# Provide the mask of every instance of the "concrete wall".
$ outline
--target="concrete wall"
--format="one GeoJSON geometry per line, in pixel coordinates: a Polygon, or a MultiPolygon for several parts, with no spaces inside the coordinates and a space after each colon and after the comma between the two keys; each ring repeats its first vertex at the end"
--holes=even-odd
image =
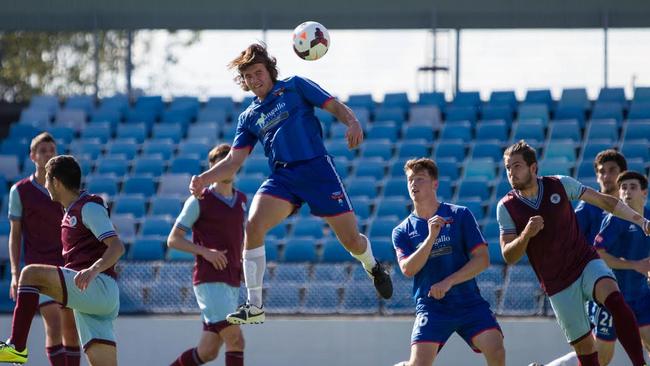
{"type": "MultiPolygon", "coordinates": [[[[247,344],[244,363],[249,366],[280,366],[293,365],[326,366],[391,365],[408,357],[412,318],[275,318],[271,316],[264,325],[245,326],[244,331],[247,344]]],[[[201,325],[197,316],[139,317],[122,316],[116,322],[120,366],[143,365],[168,365],[184,350],[195,345],[201,332],[201,325]]],[[[558,356],[566,353],[569,349],[557,324],[552,319],[501,319],[500,323],[504,331],[508,365],[525,366],[534,361],[547,362],[558,356]]],[[[459,336],[454,334],[437,359],[436,365],[484,365],[483,357],[473,353],[459,336]]],[[[43,326],[40,318],[35,318],[28,346],[31,351],[29,365],[48,365],[44,352],[43,326]]],[[[11,317],[3,314],[0,318],[0,339],[6,339],[10,333],[11,317]]],[[[626,365],[630,362],[618,344],[613,365],[626,365]]],[[[221,356],[213,365],[224,365],[224,360],[221,356]]]]}

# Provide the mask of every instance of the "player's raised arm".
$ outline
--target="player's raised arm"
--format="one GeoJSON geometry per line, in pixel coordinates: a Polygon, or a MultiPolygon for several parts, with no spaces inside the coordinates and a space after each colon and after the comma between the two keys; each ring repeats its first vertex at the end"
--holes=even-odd
{"type": "Polygon", "coordinates": [[[201,194],[201,190],[208,185],[234,176],[243,164],[250,152],[250,148],[244,148],[240,149],[232,149],[228,155],[208,170],[197,176],[192,177],[189,188],[191,194],[197,197],[201,194]]]}
{"type": "Polygon", "coordinates": [[[350,108],[336,99],[332,99],[324,105],[324,109],[333,114],[336,118],[347,126],[346,138],[348,142],[348,147],[352,149],[360,145],[364,140],[363,131],[361,125],[354,113],[350,108]]]}
{"type": "Polygon", "coordinates": [[[592,189],[586,189],[582,195],[581,199],[593,205],[597,206],[610,213],[625,220],[639,225],[644,231],[646,235],[650,235],[650,222],[619,199],[596,191],[592,189]]]}
{"type": "MultiPolygon", "coordinates": [[[[445,224],[445,219],[436,215],[428,220],[429,234],[419,247],[410,255],[399,259],[400,270],[408,277],[412,277],[418,273],[421,270],[428,260],[433,246],[439,234],[441,229],[445,224]]],[[[392,236],[396,237],[395,232],[392,236]]]]}

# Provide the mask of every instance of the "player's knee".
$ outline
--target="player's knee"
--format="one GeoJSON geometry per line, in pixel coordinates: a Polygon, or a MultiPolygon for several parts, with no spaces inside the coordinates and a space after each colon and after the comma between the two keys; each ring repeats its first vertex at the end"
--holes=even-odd
{"type": "Polygon", "coordinates": [[[198,348],[198,354],[201,360],[205,363],[212,361],[217,358],[219,350],[219,346],[218,342],[213,344],[207,345],[198,348]]]}
{"type": "Polygon", "coordinates": [[[242,333],[240,329],[239,331],[233,332],[225,336],[222,335],[225,345],[226,343],[227,350],[243,351],[245,346],[245,341],[242,333]]]}
{"type": "Polygon", "coordinates": [[[20,285],[27,284],[32,284],[37,280],[39,273],[39,267],[37,266],[31,265],[27,265],[26,267],[22,269],[20,276],[19,283],[20,285]]]}

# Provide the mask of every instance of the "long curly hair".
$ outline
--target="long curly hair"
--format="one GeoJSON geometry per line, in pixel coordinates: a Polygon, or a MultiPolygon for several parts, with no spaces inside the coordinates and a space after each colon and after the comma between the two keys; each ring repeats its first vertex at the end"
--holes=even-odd
{"type": "Polygon", "coordinates": [[[254,64],[260,63],[264,65],[268,71],[274,83],[277,81],[278,73],[276,58],[269,55],[265,44],[261,43],[254,43],[249,46],[227,65],[229,69],[237,69],[238,75],[233,79],[245,92],[250,90],[246,85],[242,74],[244,70],[254,64]]]}

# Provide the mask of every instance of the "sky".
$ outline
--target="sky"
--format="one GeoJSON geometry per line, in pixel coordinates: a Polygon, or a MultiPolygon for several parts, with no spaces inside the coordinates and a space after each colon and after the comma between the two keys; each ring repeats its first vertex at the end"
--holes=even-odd
{"type": "MultiPolygon", "coordinates": [[[[164,63],[166,45],[172,36],[166,31],[146,31],[153,41],[150,49],[145,49],[136,37],[134,59],[139,66],[133,73],[133,85],[148,94],[160,94],[167,98],[183,95],[193,95],[206,99],[210,96],[229,95],[240,101],[246,94],[232,81],[234,74],[225,65],[252,42],[265,41],[271,54],[277,57],[281,78],[298,75],[312,79],[328,91],[344,100],[351,94],[371,93],[377,102],[381,102],[385,93],[406,91],[412,101],[416,101],[418,93],[432,90],[433,81],[430,74],[417,71],[419,67],[432,64],[434,39],[430,30],[335,30],[329,30],[331,42],[329,52],[318,61],[305,61],[296,56],[292,49],[292,30],[278,30],[263,32],[259,30],[239,31],[202,31],[200,41],[189,47],[176,52],[178,63],[171,65],[164,63]]],[[[478,90],[486,101],[493,90],[515,90],[519,99],[523,99],[527,89],[550,88],[556,99],[560,97],[562,88],[586,87],[590,98],[596,98],[599,89],[604,85],[604,31],[600,29],[554,30],[519,30],[463,30],[460,39],[460,89],[466,91],[478,90]]],[[[625,87],[630,99],[634,86],[650,86],[650,69],[647,62],[650,58],[650,29],[610,29],[608,33],[608,86],[613,87],[625,87]]],[[[455,69],[455,55],[456,31],[442,31],[437,32],[436,52],[439,64],[455,69]]],[[[436,90],[446,92],[451,99],[455,80],[453,72],[439,74],[436,79],[436,90]]],[[[180,31],[176,37],[182,37],[188,33],[180,31]]]]}

